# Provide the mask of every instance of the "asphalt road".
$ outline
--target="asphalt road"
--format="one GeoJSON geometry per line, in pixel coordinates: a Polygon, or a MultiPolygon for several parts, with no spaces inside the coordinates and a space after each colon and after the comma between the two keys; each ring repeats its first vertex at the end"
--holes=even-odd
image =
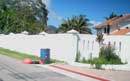
{"type": "Polygon", "coordinates": [[[0,55],[0,81],[78,81],[78,80],[71,78],[62,74],[57,73],[50,70],[46,68],[41,67],[34,65],[23,64],[21,61],[14,59],[11,58],[6,56],[0,55]]]}

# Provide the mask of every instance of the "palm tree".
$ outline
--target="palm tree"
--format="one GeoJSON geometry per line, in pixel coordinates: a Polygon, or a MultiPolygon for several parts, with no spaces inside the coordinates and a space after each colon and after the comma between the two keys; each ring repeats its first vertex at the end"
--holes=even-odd
{"type": "Polygon", "coordinates": [[[76,30],[80,33],[89,34],[91,34],[91,29],[87,26],[89,26],[88,20],[89,21],[84,15],[78,15],[80,16],[75,16],[70,19],[68,18],[67,20],[63,20],[63,21],[59,28],[58,27],[58,32],[62,32],[63,33],[68,31],[72,29],[76,30]]]}
{"type": "Polygon", "coordinates": [[[118,15],[113,12],[107,17],[104,18],[107,20],[108,20],[118,16],[118,15]]]}

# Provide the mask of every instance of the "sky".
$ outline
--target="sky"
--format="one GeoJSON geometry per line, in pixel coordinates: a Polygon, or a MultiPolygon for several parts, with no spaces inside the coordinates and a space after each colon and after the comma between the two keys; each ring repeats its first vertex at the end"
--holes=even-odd
{"type": "Polygon", "coordinates": [[[57,27],[61,24],[63,19],[72,18],[70,17],[76,16],[82,14],[82,15],[86,15],[86,16],[90,21],[92,23],[95,25],[96,25],[104,21],[105,21],[105,17],[110,15],[113,12],[119,15],[123,14],[127,14],[129,13],[130,15],[130,0],[44,0],[42,1],[46,4],[48,11],[49,9],[48,20],[48,25],[53,25],[57,27]]]}

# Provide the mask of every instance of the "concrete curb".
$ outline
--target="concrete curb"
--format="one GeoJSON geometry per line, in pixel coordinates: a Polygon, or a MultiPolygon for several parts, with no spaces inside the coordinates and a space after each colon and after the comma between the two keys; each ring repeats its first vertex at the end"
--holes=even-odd
{"type": "Polygon", "coordinates": [[[84,73],[83,73],[76,71],[65,68],[58,66],[54,65],[50,65],[51,67],[56,68],[70,72],[83,76],[91,78],[102,81],[111,81],[106,79],[99,77],[95,76],[84,73]]]}

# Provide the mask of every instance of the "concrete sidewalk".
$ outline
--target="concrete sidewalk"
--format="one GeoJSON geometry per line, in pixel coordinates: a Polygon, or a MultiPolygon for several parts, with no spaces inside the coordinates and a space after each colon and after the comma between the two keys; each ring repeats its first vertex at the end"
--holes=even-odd
{"type": "Polygon", "coordinates": [[[101,81],[99,80],[88,77],[82,76],[78,74],[67,71],[62,69],[56,68],[51,65],[38,65],[38,66],[49,69],[57,73],[59,73],[67,76],[81,81],[101,81]]]}
{"type": "Polygon", "coordinates": [[[77,66],[65,64],[59,64],[55,65],[51,65],[50,67],[56,68],[60,70],[64,70],[70,72],[78,74],[82,76],[86,75],[84,76],[95,79],[101,81],[130,81],[130,76],[129,78],[130,74],[130,71],[116,71],[108,70],[104,70],[90,69],[91,68],[77,66]]]}

